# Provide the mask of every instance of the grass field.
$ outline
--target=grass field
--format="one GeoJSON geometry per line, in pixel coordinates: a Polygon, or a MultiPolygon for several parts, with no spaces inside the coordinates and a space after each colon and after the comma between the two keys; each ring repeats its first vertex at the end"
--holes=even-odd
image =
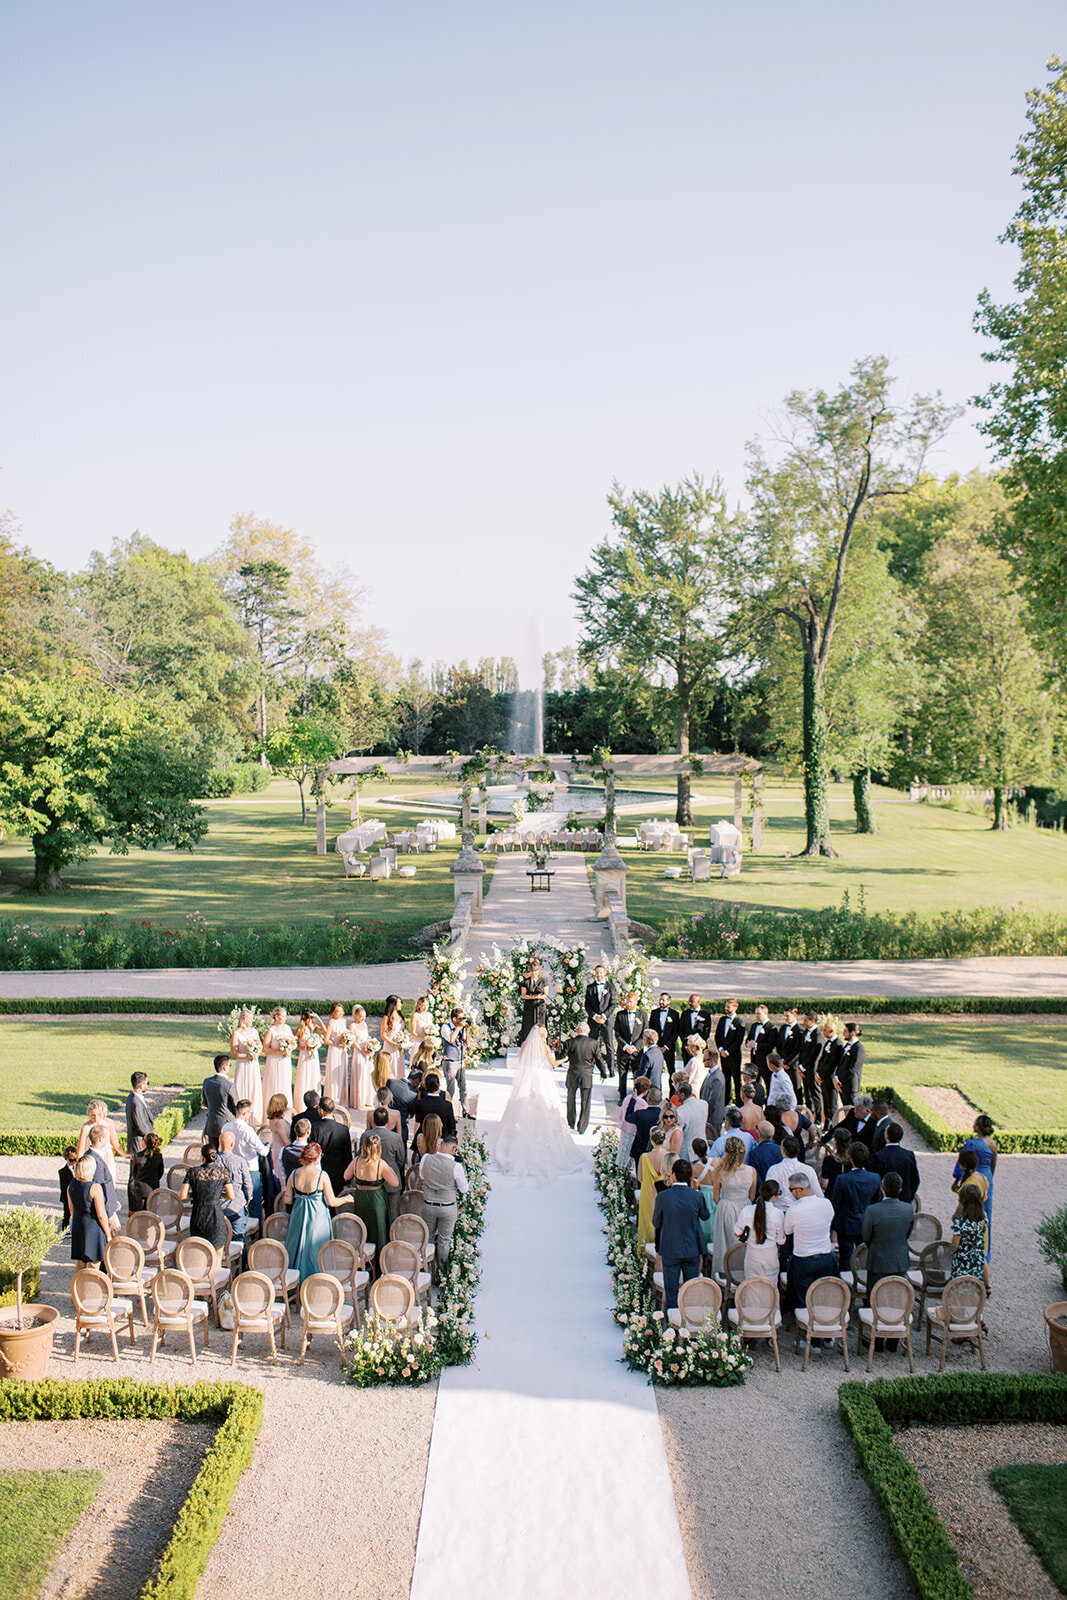
{"type": "Polygon", "coordinates": [[[1053,1582],[1062,1594],[1067,1592],[1067,1465],[1034,1464],[997,1467],[990,1475],[993,1486],[1005,1502],[1018,1528],[1040,1558],[1053,1582]]]}
{"type": "MultiPolygon", "coordinates": [[[[132,1070],[145,1069],[154,1085],[199,1083],[210,1071],[211,1056],[223,1045],[212,1018],[154,1019],[46,1017],[0,1020],[0,1132],[77,1133],[89,1098],[99,1096],[113,1109],[125,1102],[132,1070]]],[[[867,1050],[865,1081],[870,1084],[956,1086],[1002,1128],[1067,1130],[1067,1024],[1011,1022],[900,1024],[876,1020],[864,1027],[867,1050]]]]}
{"type": "Polygon", "coordinates": [[[75,1471],[17,1472],[0,1474],[0,1600],[23,1600],[36,1595],[61,1544],[91,1504],[102,1483],[102,1474],[97,1470],[75,1471]]]}
{"type": "MultiPolygon", "coordinates": [[[[262,795],[206,804],[210,815],[209,832],[194,852],[132,850],[126,857],[101,853],[64,871],[67,891],[41,898],[24,884],[33,864],[24,840],[12,839],[0,846],[0,887],[20,886],[0,899],[0,912],[39,927],[49,922],[69,923],[100,913],[176,927],[195,910],[213,924],[245,925],[330,918],[339,912],[375,919],[396,933],[395,957],[412,954],[405,947],[406,936],[425,924],[451,916],[454,898],[450,871],[459,843],[445,844],[434,852],[412,856],[416,878],[381,881],[346,879],[332,842],[350,826],[347,804],[333,806],[328,815],[328,855],[316,856],[314,822],[301,826],[295,785],[276,779],[262,795]]],[[[381,813],[390,830],[407,826],[426,814],[391,808],[381,813]]],[[[375,813],[364,801],[363,817],[375,813]]],[[[491,858],[487,858],[487,883],[491,874],[491,858]]]]}

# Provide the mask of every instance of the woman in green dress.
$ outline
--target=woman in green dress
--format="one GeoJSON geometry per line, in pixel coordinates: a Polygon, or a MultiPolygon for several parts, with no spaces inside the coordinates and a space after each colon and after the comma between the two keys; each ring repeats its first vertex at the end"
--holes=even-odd
{"type": "Polygon", "coordinates": [[[345,1171],[345,1183],[352,1183],[352,1195],[355,1214],[361,1218],[366,1226],[368,1243],[376,1246],[374,1260],[376,1271],[382,1248],[389,1240],[389,1213],[388,1190],[399,1188],[399,1181],[395,1173],[381,1158],[381,1141],[377,1134],[371,1132],[362,1142],[361,1151],[345,1171]]]}
{"type": "Polygon", "coordinates": [[[290,1268],[298,1271],[300,1283],[318,1271],[318,1250],[333,1237],[330,1210],[339,1203],[333,1192],[330,1179],[321,1169],[321,1148],[316,1142],[309,1142],[302,1152],[299,1165],[288,1180],[284,1194],[284,1203],[291,1208],[285,1242],[290,1268]]]}

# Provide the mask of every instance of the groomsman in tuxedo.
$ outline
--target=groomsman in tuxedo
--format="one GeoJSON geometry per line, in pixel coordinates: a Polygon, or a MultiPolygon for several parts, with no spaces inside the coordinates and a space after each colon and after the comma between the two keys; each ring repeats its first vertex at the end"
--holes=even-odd
{"type": "Polygon", "coordinates": [[[764,1003],[757,1006],[754,1020],[749,1026],[744,1040],[750,1054],[750,1059],[756,1075],[767,1088],[769,1086],[771,1071],[768,1063],[770,1054],[777,1048],[777,1031],[769,1021],[769,1009],[764,1003]]]}
{"type": "Polygon", "coordinates": [[[673,1072],[675,1064],[675,1047],[679,1037],[679,1014],[670,1007],[670,996],[664,991],[659,997],[659,1006],[650,1013],[649,1025],[658,1034],[659,1048],[662,1052],[669,1076],[673,1072]]]}
{"type": "Polygon", "coordinates": [[[783,1023],[778,1029],[778,1051],[798,1099],[802,1090],[798,1076],[798,1066],[804,1039],[804,1030],[799,1022],[796,1008],[786,1007],[783,1014],[783,1023]]]}
{"type": "Polygon", "coordinates": [[[822,1100],[824,1130],[829,1127],[837,1106],[837,1092],[839,1085],[839,1076],[843,1054],[843,1045],[836,1032],[836,1023],[828,1019],[822,1026],[822,1045],[816,1061],[815,1069],[822,1100]]]}
{"type": "Polygon", "coordinates": [[[800,1065],[802,1076],[804,1102],[813,1115],[816,1122],[822,1123],[822,1101],[816,1069],[816,1064],[823,1042],[819,1031],[816,1013],[806,1010],[803,1019],[804,1035],[800,1053],[800,1065]]]}
{"type": "Polygon", "coordinates": [[[590,1037],[603,1048],[604,1058],[598,1062],[602,1082],[614,1069],[613,1046],[614,1024],[617,1007],[614,985],[608,977],[605,967],[598,964],[594,970],[593,981],[586,986],[584,1003],[590,1030],[590,1037]]]}
{"type": "Polygon", "coordinates": [[[845,1032],[843,1044],[843,1055],[839,1075],[843,1103],[848,1104],[853,1102],[845,1097],[846,1085],[853,1096],[862,1089],[862,1078],[865,1059],[865,1047],[862,1042],[860,1025],[851,1021],[845,1024],[845,1032]]]}
{"type": "Polygon", "coordinates": [[[643,1049],[643,1036],[646,1026],[646,1015],[637,1005],[637,995],[631,991],[625,998],[624,1007],[616,1012],[614,1029],[620,1103],[627,1093],[627,1075],[631,1069],[635,1071],[643,1049]]]}
{"type": "Polygon", "coordinates": [[[711,1020],[709,1014],[700,1007],[699,998],[696,994],[691,994],[688,999],[686,1008],[680,1014],[677,1033],[677,1037],[683,1041],[694,1035],[698,1035],[706,1041],[711,1037],[711,1020]]]}
{"type": "Polygon", "coordinates": [[[731,998],[724,1002],[724,1014],[719,1018],[715,1028],[714,1040],[725,1079],[727,1096],[732,1103],[739,1104],[741,1096],[741,1066],[742,1048],[745,1037],[744,1021],[738,1016],[738,1000],[731,998]]]}

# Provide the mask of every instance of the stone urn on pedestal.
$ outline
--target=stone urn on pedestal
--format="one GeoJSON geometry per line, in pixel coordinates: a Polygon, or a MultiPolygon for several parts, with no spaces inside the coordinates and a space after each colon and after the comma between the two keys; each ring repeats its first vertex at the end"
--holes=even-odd
{"type": "Polygon", "coordinates": [[[23,1305],[22,1296],[24,1274],[39,1274],[40,1264],[63,1233],[56,1217],[34,1207],[7,1207],[0,1208],[0,1272],[15,1279],[15,1304],[0,1311],[0,1378],[39,1379],[46,1373],[52,1352],[54,1329],[60,1313],[56,1308],[38,1303],[23,1305]]]}

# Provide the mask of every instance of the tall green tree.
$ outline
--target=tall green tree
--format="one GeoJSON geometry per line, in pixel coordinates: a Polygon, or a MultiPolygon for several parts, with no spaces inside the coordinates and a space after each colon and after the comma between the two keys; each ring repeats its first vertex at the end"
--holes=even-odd
{"type": "Polygon", "coordinates": [[[786,399],[780,427],[772,440],[751,443],[748,485],[753,504],[736,576],[737,622],[740,635],[766,627],[785,627],[799,644],[802,673],[801,705],[807,854],[833,856],[827,794],[830,761],[826,703],[827,674],[857,532],[874,507],[915,487],[928,451],[959,413],[935,397],[916,397],[904,408],[893,405],[887,359],[867,356],[853,366],[849,382],[835,391],[794,391],[786,399]]]}
{"type": "Polygon", "coordinates": [[[17,529],[13,517],[8,513],[0,515],[0,676],[45,672],[76,655],[78,648],[62,575],[16,542],[17,529]]]}
{"type": "Polygon", "coordinates": [[[223,584],[223,591],[233,604],[241,623],[251,639],[260,667],[257,703],[260,742],[265,746],[268,735],[267,706],[268,690],[294,655],[302,637],[303,615],[290,599],[290,571],[282,563],[271,560],[246,562],[223,584]]]}
{"type": "Polygon", "coordinates": [[[1048,62],[1049,82],[1027,94],[1029,128],[1016,148],[1013,172],[1022,182],[1024,198],[1000,240],[1017,248],[1021,263],[1014,282],[1019,298],[998,306],[986,290],[980,296],[975,328],[994,345],[983,358],[1008,370],[975,403],[987,412],[981,427],[1004,463],[1012,513],[998,524],[1002,549],[1023,577],[1034,621],[1046,633],[1061,675],[1067,675],[1067,308],[1067,65],[1056,55],[1048,62]]]}
{"type": "Polygon", "coordinates": [[[270,730],[265,751],[272,769],[296,782],[300,799],[302,825],[307,819],[306,787],[310,781],[316,796],[326,783],[325,768],[343,752],[343,743],[333,722],[310,716],[292,717],[286,725],[270,730]]]}
{"type": "Polygon", "coordinates": [[[97,846],[108,843],[113,854],[127,854],[131,845],[146,849],[168,845],[191,850],[207,830],[206,812],[191,802],[203,792],[204,768],[181,753],[177,729],[158,710],[109,691],[85,674],[70,673],[50,679],[10,679],[0,684],[0,818],[17,832],[30,835],[35,857],[34,887],[40,892],[63,887],[60,873],[67,864],[87,858],[97,846]]]}
{"type": "MultiPolygon", "coordinates": [[[[732,547],[731,526],[722,485],[717,478],[706,484],[698,474],[655,493],[642,490],[627,492],[615,481],[608,498],[615,530],[594,549],[589,566],[576,580],[574,595],[583,632],[579,649],[585,661],[663,677],[673,696],[675,747],[681,757],[690,754],[690,719],[695,694],[717,659],[718,637],[724,614],[724,575],[732,547]]],[[[690,778],[678,775],[676,815],[679,825],[692,825],[690,778]]]]}
{"type": "Polygon", "coordinates": [[[73,580],[73,597],[82,617],[91,655],[104,683],[175,710],[191,731],[194,749],[208,762],[232,759],[246,740],[258,680],[249,640],[206,568],[180,552],[171,552],[136,532],[129,540],[115,540],[107,555],[94,551],[86,571],[73,580]]]}

